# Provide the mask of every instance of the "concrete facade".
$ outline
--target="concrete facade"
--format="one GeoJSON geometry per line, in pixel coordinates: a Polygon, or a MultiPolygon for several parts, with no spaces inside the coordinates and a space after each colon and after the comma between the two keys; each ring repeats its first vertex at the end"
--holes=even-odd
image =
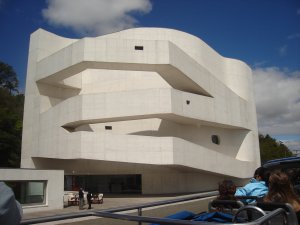
{"type": "Polygon", "coordinates": [[[72,39],[64,38],[40,29],[31,34],[26,85],[21,168],[62,169],[67,175],[118,174],[142,174],[142,193],[182,193],[209,190],[216,188],[218,181],[226,176],[237,180],[251,177],[255,169],[260,163],[255,102],[254,104],[251,70],[246,64],[238,60],[223,57],[198,38],[189,34],[171,29],[151,28],[136,28],[94,38],[72,39]],[[218,139],[213,143],[214,138],[218,139]]]}

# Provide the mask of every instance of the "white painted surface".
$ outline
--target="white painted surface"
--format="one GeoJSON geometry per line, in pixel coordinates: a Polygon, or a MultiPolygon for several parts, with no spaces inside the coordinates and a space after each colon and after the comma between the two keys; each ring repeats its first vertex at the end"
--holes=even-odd
{"type": "Polygon", "coordinates": [[[216,181],[222,176],[242,179],[252,176],[254,170],[260,163],[256,116],[253,94],[251,69],[241,61],[222,57],[197,37],[175,30],[156,28],[136,28],[94,38],[84,38],[79,40],[63,38],[40,29],[31,35],[25,98],[22,151],[22,167],[50,169],[63,169],[67,172],[76,170],[80,174],[103,174],[103,165],[109,162],[106,174],[112,174],[117,164],[116,174],[142,174],[143,193],[191,192],[205,190],[216,185],[216,181]],[[219,135],[220,145],[212,144],[211,135],[219,135]],[[191,181],[204,176],[206,185],[191,181]],[[99,166],[90,166],[82,167],[82,162],[92,165],[95,160],[99,166]],[[174,181],[186,184],[179,186],[174,185],[174,181]],[[143,46],[143,50],[135,50],[135,46],[143,46]],[[111,125],[111,130],[104,128],[111,125]],[[154,180],[157,185],[150,185],[154,180]]]}

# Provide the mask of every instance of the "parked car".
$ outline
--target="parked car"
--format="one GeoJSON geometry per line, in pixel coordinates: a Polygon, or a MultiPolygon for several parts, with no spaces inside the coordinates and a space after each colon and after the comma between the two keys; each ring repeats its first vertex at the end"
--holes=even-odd
{"type": "Polygon", "coordinates": [[[297,195],[300,197],[300,157],[291,157],[287,158],[284,158],[267,161],[267,162],[263,164],[263,167],[267,169],[268,172],[271,172],[275,170],[281,170],[289,175],[290,179],[294,186],[294,189],[297,195]]]}
{"type": "Polygon", "coordinates": [[[263,164],[263,167],[271,170],[278,169],[296,168],[300,169],[300,157],[287,157],[289,158],[284,158],[267,161],[267,162],[263,164]]]}

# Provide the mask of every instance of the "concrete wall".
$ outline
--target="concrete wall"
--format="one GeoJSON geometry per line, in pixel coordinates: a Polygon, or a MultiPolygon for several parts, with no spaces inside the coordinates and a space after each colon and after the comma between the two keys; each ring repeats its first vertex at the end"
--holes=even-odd
{"type": "Polygon", "coordinates": [[[6,181],[46,181],[47,183],[46,187],[45,194],[46,199],[44,204],[36,204],[28,206],[22,204],[23,212],[26,213],[49,210],[58,209],[63,209],[64,181],[64,171],[54,170],[49,170],[15,169],[0,169],[0,180],[5,182],[6,181]]]}
{"type": "Polygon", "coordinates": [[[114,165],[118,164],[118,173],[128,169],[131,174],[143,174],[143,193],[163,191],[168,192],[189,192],[206,189],[212,186],[216,179],[205,179],[210,184],[202,186],[190,181],[210,172],[215,177],[226,176],[243,179],[252,176],[254,170],[260,163],[256,117],[250,68],[243,62],[222,57],[197,37],[175,30],[155,28],[136,28],[94,38],[85,38],[77,40],[60,37],[40,29],[31,35],[26,86],[21,165],[24,168],[37,168],[50,169],[54,167],[68,171],[77,171],[81,174],[99,174],[104,172],[100,168],[109,161],[107,175],[112,173],[114,165]],[[172,181],[162,178],[161,173],[166,166],[170,171],[170,177],[185,182],[181,174],[188,169],[191,178],[185,187],[174,186],[172,181]],[[146,184],[148,179],[152,181],[154,176],[165,181],[154,188],[149,189],[146,184]],[[84,160],[98,163],[100,167],[80,167],[84,160]],[[213,134],[220,138],[220,144],[213,144],[211,138],[213,134]],[[49,161],[61,160],[62,165],[53,166],[49,161]],[[161,168],[160,172],[152,173],[151,166],[161,168]],[[143,165],[143,172],[136,171],[136,165],[143,165]],[[136,46],[143,47],[143,50],[135,50],[136,46]]]}

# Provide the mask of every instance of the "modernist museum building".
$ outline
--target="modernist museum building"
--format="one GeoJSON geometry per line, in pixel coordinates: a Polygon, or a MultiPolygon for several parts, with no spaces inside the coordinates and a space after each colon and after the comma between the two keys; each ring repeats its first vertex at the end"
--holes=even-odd
{"type": "Polygon", "coordinates": [[[238,181],[251,177],[254,169],[260,165],[256,112],[253,94],[252,73],[250,68],[243,62],[221,56],[199,38],[177,30],[157,28],[135,28],[93,38],[74,39],[64,38],[40,29],[31,34],[26,85],[21,167],[47,171],[60,170],[64,172],[64,191],[78,190],[79,186],[94,192],[111,193],[140,193],[145,194],[188,193],[215,190],[219,181],[226,178],[238,181]]]}

